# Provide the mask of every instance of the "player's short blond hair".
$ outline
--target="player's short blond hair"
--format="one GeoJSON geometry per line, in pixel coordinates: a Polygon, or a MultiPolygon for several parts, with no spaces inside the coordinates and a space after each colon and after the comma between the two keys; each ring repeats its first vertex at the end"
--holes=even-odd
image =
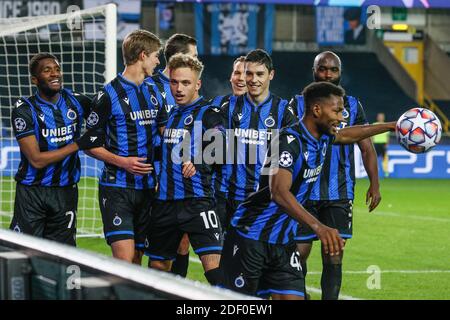
{"type": "Polygon", "coordinates": [[[137,62],[142,51],[149,55],[154,52],[160,50],[162,44],[160,40],[157,36],[150,32],[145,30],[135,30],[127,35],[124,40],[122,44],[122,48],[123,60],[125,65],[132,65],[137,62]]]}
{"type": "Polygon", "coordinates": [[[168,65],[168,68],[172,71],[181,68],[188,68],[194,71],[198,74],[198,78],[201,78],[202,72],[204,68],[204,65],[198,59],[191,56],[191,55],[179,53],[174,55],[170,58],[168,65]]]}

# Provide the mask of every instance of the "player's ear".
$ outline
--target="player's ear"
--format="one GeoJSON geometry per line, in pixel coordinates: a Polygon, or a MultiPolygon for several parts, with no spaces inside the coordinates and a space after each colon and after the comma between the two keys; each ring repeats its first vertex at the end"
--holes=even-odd
{"type": "Polygon", "coordinates": [[[33,85],[37,85],[38,84],[38,80],[36,76],[31,76],[31,82],[33,85]]]}
{"type": "Polygon", "coordinates": [[[201,79],[198,79],[196,85],[196,90],[199,91],[201,87],[202,84],[201,79]]]}
{"type": "Polygon", "coordinates": [[[312,107],[312,112],[314,116],[314,117],[319,118],[321,116],[322,112],[322,108],[319,104],[315,103],[312,107]]]}
{"type": "Polygon", "coordinates": [[[146,53],[144,49],[139,55],[138,58],[140,61],[144,61],[146,56],[146,53]]]}
{"type": "Polygon", "coordinates": [[[269,74],[269,80],[272,80],[273,79],[275,74],[275,70],[271,70],[269,74]]]}

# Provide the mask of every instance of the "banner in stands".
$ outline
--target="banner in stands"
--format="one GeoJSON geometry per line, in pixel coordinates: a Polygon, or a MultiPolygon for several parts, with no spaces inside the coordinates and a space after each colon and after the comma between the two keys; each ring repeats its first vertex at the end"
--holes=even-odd
{"type": "Polygon", "coordinates": [[[316,8],[316,35],[317,43],[322,46],[336,45],[353,44],[362,45],[366,43],[366,22],[367,16],[366,11],[359,7],[351,7],[347,8],[341,7],[331,7],[321,6],[316,8]]]}
{"type": "Polygon", "coordinates": [[[68,7],[74,5],[82,8],[82,0],[32,0],[28,1],[14,0],[0,0],[0,18],[13,18],[29,16],[54,15],[67,13],[68,7]]]}
{"type": "MultiPolygon", "coordinates": [[[[450,145],[439,145],[430,151],[424,154],[415,154],[408,152],[398,145],[389,145],[387,151],[389,159],[389,178],[427,178],[450,179],[450,145]]],[[[14,176],[20,161],[20,153],[18,145],[15,139],[0,139],[0,171],[2,176],[14,176]]],[[[99,175],[99,168],[103,167],[102,163],[80,152],[81,158],[81,164],[85,175],[93,177],[99,175]]],[[[357,146],[355,148],[355,160],[356,178],[362,178],[367,177],[362,161],[360,152],[357,146]]]]}
{"type": "MultiPolygon", "coordinates": [[[[450,0],[246,0],[245,3],[261,3],[284,4],[298,4],[305,5],[328,6],[367,6],[374,5],[390,7],[420,8],[450,8],[450,0]]],[[[224,3],[236,3],[243,2],[240,0],[177,0],[181,2],[193,2],[224,3]]],[[[158,0],[164,2],[169,1],[173,2],[173,0],[158,0]]]]}
{"type": "MultiPolygon", "coordinates": [[[[118,6],[117,11],[118,11],[117,30],[117,40],[123,40],[126,35],[132,31],[140,28],[141,0],[128,0],[126,1],[117,1],[115,2],[118,6]]],[[[104,30],[101,29],[103,25],[101,24],[86,24],[86,35],[88,39],[97,39],[100,37],[98,35],[94,36],[93,32],[100,33],[98,32],[104,33],[104,30]]],[[[84,0],[83,3],[84,4],[83,9],[104,5],[108,3],[114,2],[110,0],[84,0]]]]}
{"type": "Polygon", "coordinates": [[[228,3],[220,4],[204,3],[206,4],[195,3],[195,29],[199,54],[226,55],[243,55],[256,48],[265,48],[270,54],[272,47],[272,39],[274,24],[274,5],[268,4],[264,5],[254,4],[228,3]]]}

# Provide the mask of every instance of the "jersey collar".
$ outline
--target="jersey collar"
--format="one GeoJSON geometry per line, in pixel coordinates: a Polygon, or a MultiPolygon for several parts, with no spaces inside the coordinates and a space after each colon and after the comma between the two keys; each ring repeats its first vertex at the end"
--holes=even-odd
{"type": "Polygon", "coordinates": [[[174,112],[179,113],[184,113],[189,112],[199,106],[204,99],[203,100],[203,96],[198,96],[200,97],[190,104],[185,106],[177,106],[174,108],[174,112]]]}
{"type": "Polygon", "coordinates": [[[58,108],[58,104],[59,105],[62,98],[62,94],[63,90],[61,89],[59,93],[59,97],[56,103],[54,104],[51,102],[44,99],[39,95],[39,91],[36,91],[35,96],[36,100],[39,104],[49,106],[55,108],[55,109],[58,108]]]}
{"type": "Polygon", "coordinates": [[[248,93],[244,94],[244,98],[250,106],[252,106],[258,108],[264,105],[268,102],[273,98],[273,96],[269,90],[269,93],[266,99],[261,103],[257,105],[256,105],[252,102],[248,96],[248,93]]]}

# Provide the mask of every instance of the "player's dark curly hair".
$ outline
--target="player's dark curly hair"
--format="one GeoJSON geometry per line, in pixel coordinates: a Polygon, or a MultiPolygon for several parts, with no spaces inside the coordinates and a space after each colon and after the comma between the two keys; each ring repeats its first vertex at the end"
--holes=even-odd
{"type": "Polygon", "coordinates": [[[57,57],[54,55],[50,53],[46,52],[42,52],[35,55],[30,59],[29,66],[29,71],[32,76],[37,76],[37,69],[41,60],[51,58],[49,59],[53,59],[58,62],[59,61],[57,57]]]}
{"type": "Polygon", "coordinates": [[[310,109],[314,104],[319,102],[324,99],[328,98],[332,95],[340,97],[344,97],[346,91],[341,87],[329,82],[313,82],[304,88],[302,95],[303,95],[306,109],[310,109]]]}
{"type": "Polygon", "coordinates": [[[250,51],[245,58],[245,62],[250,62],[257,63],[265,65],[269,72],[269,73],[274,69],[273,64],[273,62],[269,54],[264,50],[260,49],[250,51]]]}

